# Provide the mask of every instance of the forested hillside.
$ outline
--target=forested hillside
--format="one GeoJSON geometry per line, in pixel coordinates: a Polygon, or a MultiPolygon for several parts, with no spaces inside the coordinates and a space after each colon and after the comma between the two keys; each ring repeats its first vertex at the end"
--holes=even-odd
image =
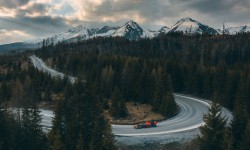
{"type": "Polygon", "coordinates": [[[53,58],[53,67],[69,74],[80,78],[91,77],[91,82],[100,84],[98,91],[108,98],[116,86],[122,93],[125,100],[129,100],[152,104],[154,107],[154,111],[159,111],[167,116],[174,112],[171,102],[171,96],[163,93],[171,93],[173,85],[173,91],[179,93],[183,93],[204,98],[211,99],[216,95],[216,101],[233,112],[233,120],[229,127],[223,127],[222,142],[225,144],[219,148],[244,149],[247,140],[249,139],[248,130],[250,107],[250,34],[245,34],[212,36],[206,35],[188,36],[176,34],[167,34],[151,40],[145,39],[137,41],[130,41],[120,38],[113,39],[109,38],[99,38],[78,43],[69,44],[61,43],[53,47],[43,47],[38,54],[45,59],[53,58]]]}
{"type": "Polygon", "coordinates": [[[26,54],[21,54],[19,55],[1,56],[0,95],[0,99],[1,103],[0,108],[0,149],[3,150],[13,149],[28,150],[40,150],[51,149],[55,150],[70,149],[108,149],[106,150],[115,149],[114,142],[114,137],[111,131],[111,126],[105,119],[102,112],[103,110],[102,103],[100,96],[96,95],[95,90],[89,85],[83,82],[79,82],[73,85],[66,78],[62,80],[53,78],[46,74],[37,71],[31,64],[26,54]],[[53,121],[53,128],[48,134],[44,133],[45,128],[41,123],[40,109],[38,109],[40,102],[45,102],[52,107],[50,108],[55,110],[55,118],[53,121]],[[9,110],[15,106],[16,111],[11,111],[9,110]]]}
{"type": "Polygon", "coordinates": [[[250,95],[250,34],[226,35],[213,36],[209,35],[199,35],[189,36],[178,33],[168,33],[153,39],[143,39],[136,41],[132,41],[121,38],[97,38],[76,43],[61,42],[56,45],[45,45],[35,52],[31,51],[16,55],[0,56],[0,99],[1,103],[0,114],[1,124],[0,131],[0,149],[15,149],[19,144],[13,143],[31,143],[18,148],[22,149],[114,149],[114,137],[111,132],[110,124],[103,115],[103,110],[109,109],[112,116],[118,118],[127,117],[125,103],[129,101],[139,103],[145,103],[153,106],[153,111],[159,112],[168,118],[178,114],[178,108],[174,100],[173,93],[182,93],[209,99],[216,95],[216,101],[233,112],[234,118],[225,135],[228,139],[224,144],[235,149],[242,148],[249,138],[249,133],[250,95]],[[28,57],[34,53],[45,61],[53,68],[69,75],[78,77],[79,81],[71,85],[66,79],[55,79],[36,70],[31,64],[28,57]],[[47,101],[54,105],[55,115],[51,132],[47,135],[43,134],[36,104],[42,101],[47,101]],[[13,116],[7,113],[7,106],[23,108],[25,113],[13,116]],[[33,130],[37,131],[35,135],[30,135],[33,130]],[[27,119],[27,116],[32,116],[33,120],[27,119]],[[109,98],[112,104],[109,108],[109,98]],[[17,135],[25,137],[20,139],[17,135]],[[30,139],[31,136],[36,138],[30,139]]]}
{"type": "MultiPolygon", "coordinates": [[[[157,79],[159,84],[163,82],[159,80],[165,80],[170,83],[165,85],[173,84],[174,91],[180,93],[185,93],[206,98],[210,98],[215,91],[219,94],[220,103],[231,110],[235,109],[236,103],[244,103],[250,112],[249,94],[248,96],[250,78],[249,74],[250,66],[250,38],[248,34],[213,36],[206,35],[200,36],[188,36],[176,34],[168,34],[151,40],[147,39],[136,41],[130,41],[120,38],[100,38],[71,44],[61,43],[53,47],[43,47],[37,54],[45,59],[52,58],[53,67],[59,70],[80,78],[84,78],[89,75],[92,79],[92,81],[99,80],[101,84],[100,89],[105,96],[110,97],[112,89],[117,86],[121,89],[126,99],[131,99],[139,101],[149,102],[153,98],[152,88],[157,88],[157,79]],[[246,95],[245,98],[240,98],[241,95],[246,95]]],[[[158,89],[166,91],[168,87],[158,89]]]]}

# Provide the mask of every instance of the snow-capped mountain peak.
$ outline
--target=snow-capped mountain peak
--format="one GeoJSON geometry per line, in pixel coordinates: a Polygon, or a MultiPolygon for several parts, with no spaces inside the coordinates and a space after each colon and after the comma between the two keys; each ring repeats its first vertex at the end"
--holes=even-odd
{"type": "Polygon", "coordinates": [[[150,38],[154,37],[155,33],[151,32],[150,30],[146,30],[141,27],[135,22],[131,20],[121,27],[117,29],[114,33],[114,34],[111,35],[114,37],[122,37],[132,40],[136,40],[142,38],[150,38]]]}
{"type": "Polygon", "coordinates": [[[86,28],[81,25],[79,25],[73,28],[68,30],[67,32],[74,33],[76,33],[82,30],[84,29],[82,28],[86,28]]]}
{"type": "Polygon", "coordinates": [[[62,41],[73,42],[75,42],[81,40],[85,40],[89,38],[93,35],[93,32],[89,29],[86,28],[81,25],[77,26],[65,32],[52,36],[45,39],[49,45],[50,44],[52,43],[55,44],[62,41]]]}
{"type": "Polygon", "coordinates": [[[180,20],[173,26],[171,28],[170,32],[182,32],[186,34],[201,34],[205,33],[210,34],[218,34],[218,32],[214,29],[193,19],[189,17],[185,18],[184,18],[180,20]]]}
{"type": "Polygon", "coordinates": [[[128,22],[116,31],[116,33],[120,32],[121,33],[125,33],[125,34],[131,31],[136,31],[142,35],[143,29],[135,22],[131,20],[131,21],[128,22]]]}
{"type": "Polygon", "coordinates": [[[136,29],[137,28],[141,28],[137,23],[131,20],[127,22],[124,26],[129,27],[136,29]]]}
{"type": "Polygon", "coordinates": [[[194,22],[198,23],[198,21],[191,19],[193,18],[187,17],[185,18],[183,18],[177,22],[177,24],[183,22],[194,22]]]}

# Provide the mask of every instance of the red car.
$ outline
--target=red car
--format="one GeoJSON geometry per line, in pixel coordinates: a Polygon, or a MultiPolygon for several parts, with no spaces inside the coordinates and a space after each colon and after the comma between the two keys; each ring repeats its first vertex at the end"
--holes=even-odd
{"type": "Polygon", "coordinates": [[[157,123],[157,121],[153,121],[155,120],[151,121],[148,121],[145,123],[134,125],[134,128],[137,129],[148,128],[152,127],[156,127],[157,123]]]}

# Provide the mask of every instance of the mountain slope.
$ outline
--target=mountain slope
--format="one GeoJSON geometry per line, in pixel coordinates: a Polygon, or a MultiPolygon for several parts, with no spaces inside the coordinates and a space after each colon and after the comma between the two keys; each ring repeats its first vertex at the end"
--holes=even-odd
{"type": "Polygon", "coordinates": [[[38,44],[27,43],[19,42],[15,42],[17,43],[13,43],[0,45],[0,53],[7,53],[16,52],[20,52],[30,49],[36,49],[40,47],[40,45],[38,44]]]}
{"type": "MultiPolygon", "coordinates": [[[[43,41],[45,40],[47,45],[51,44],[55,44],[62,41],[65,41],[69,43],[74,42],[90,39],[96,37],[123,37],[130,40],[137,40],[143,38],[152,38],[156,37],[161,33],[165,34],[170,32],[181,32],[185,34],[191,35],[196,34],[204,34],[204,33],[213,35],[222,34],[221,29],[216,30],[213,28],[199,22],[190,18],[185,18],[180,20],[174,25],[170,28],[164,26],[157,31],[150,30],[144,29],[135,22],[134,21],[130,21],[126,23],[122,26],[117,26],[113,27],[109,26],[105,26],[100,28],[89,29],[80,25],[68,30],[65,32],[54,35],[49,37],[39,38],[27,41],[0,45],[0,51],[16,51],[28,49],[35,49],[42,46],[43,41]]],[[[246,32],[250,32],[250,26],[241,26],[239,27],[231,27],[225,29],[226,34],[234,34],[246,32]]]]}
{"type": "Polygon", "coordinates": [[[168,33],[170,30],[171,29],[166,26],[164,26],[159,30],[157,31],[160,33],[168,33]]]}
{"type": "Polygon", "coordinates": [[[212,28],[197,21],[190,18],[184,18],[179,21],[173,26],[171,28],[169,32],[183,32],[185,34],[203,34],[205,33],[214,35],[219,34],[218,31],[212,28]]]}
{"type": "MultiPolygon", "coordinates": [[[[91,29],[86,28],[82,26],[81,25],[68,30],[68,31],[46,38],[45,39],[48,45],[49,44],[55,44],[61,41],[72,42],[76,42],[89,39],[96,37],[122,37],[126,38],[130,40],[133,40],[141,38],[151,38],[155,36],[155,34],[153,31],[142,29],[136,22],[130,21],[124,25],[120,27],[115,27],[105,26],[101,28],[91,29]]],[[[41,39],[40,42],[36,42],[39,40],[33,40],[37,43],[41,43],[42,41],[41,39]]]]}
{"type": "Polygon", "coordinates": [[[105,26],[100,28],[94,29],[90,29],[95,33],[95,37],[101,37],[110,36],[120,27],[115,27],[105,26]]]}
{"type": "Polygon", "coordinates": [[[246,26],[234,27],[230,27],[225,29],[225,33],[228,34],[232,35],[235,34],[239,33],[250,32],[250,26],[248,26],[244,25],[246,26]]]}
{"type": "Polygon", "coordinates": [[[133,21],[130,21],[128,22],[124,25],[115,31],[111,36],[114,37],[123,37],[130,40],[136,40],[142,38],[152,38],[154,37],[154,33],[149,30],[142,29],[137,23],[133,21]]]}
{"type": "Polygon", "coordinates": [[[124,25],[120,27],[114,27],[106,26],[99,28],[90,29],[86,28],[81,25],[75,27],[66,31],[49,37],[39,38],[27,41],[15,43],[0,45],[0,51],[16,50],[20,49],[32,49],[41,47],[44,42],[46,45],[55,44],[64,41],[69,43],[74,42],[76,42],[89,39],[96,37],[116,37],[118,36],[123,37],[130,40],[136,40],[142,38],[152,38],[158,35],[158,32],[142,29],[136,22],[130,21],[124,25]]]}
{"type": "Polygon", "coordinates": [[[63,33],[58,34],[47,38],[45,40],[49,41],[48,42],[48,44],[54,43],[55,44],[61,41],[73,42],[77,42],[77,41],[89,39],[94,33],[90,30],[80,25],[80,26],[75,27],[63,33]]]}

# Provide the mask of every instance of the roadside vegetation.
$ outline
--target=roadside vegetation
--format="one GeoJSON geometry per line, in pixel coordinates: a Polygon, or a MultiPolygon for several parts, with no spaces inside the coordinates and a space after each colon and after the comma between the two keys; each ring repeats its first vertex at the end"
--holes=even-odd
{"type": "Polygon", "coordinates": [[[152,106],[149,104],[141,104],[137,102],[128,102],[126,103],[127,113],[128,113],[126,117],[120,118],[116,118],[112,116],[109,110],[111,109],[106,109],[104,112],[104,117],[105,115],[110,122],[110,123],[115,124],[119,124],[132,125],[140,123],[145,123],[146,121],[155,120],[161,121],[162,120],[166,120],[167,118],[162,115],[163,114],[153,112],[152,110],[152,106]]]}

